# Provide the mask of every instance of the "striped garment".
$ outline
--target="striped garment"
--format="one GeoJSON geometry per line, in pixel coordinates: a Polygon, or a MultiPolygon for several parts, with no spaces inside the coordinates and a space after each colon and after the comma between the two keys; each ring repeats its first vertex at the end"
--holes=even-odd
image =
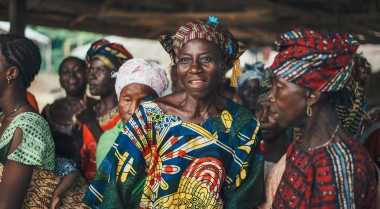
{"type": "Polygon", "coordinates": [[[179,117],[165,114],[154,101],[143,103],[140,108],[127,123],[124,129],[103,161],[83,201],[92,208],[217,208],[251,208],[263,202],[264,196],[262,141],[258,122],[248,110],[229,100],[221,117],[209,118],[204,124],[182,123],[179,117]]]}
{"type": "Polygon", "coordinates": [[[285,170],[273,201],[272,208],[374,208],[377,189],[377,183],[378,179],[375,166],[365,149],[354,140],[347,139],[327,146],[312,150],[307,151],[301,148],[299,142],[295,141],[289,148],[287,153],[285,170]]]}

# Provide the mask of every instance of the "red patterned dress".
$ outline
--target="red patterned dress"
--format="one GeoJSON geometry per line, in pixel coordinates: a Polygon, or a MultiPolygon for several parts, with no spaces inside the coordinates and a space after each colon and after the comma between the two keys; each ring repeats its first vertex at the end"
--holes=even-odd
{"type": "Polygon", "coordinates": [[[303,150],[298,142],[294,142],[289,148],[287,154],[285,170],[273,201],[272,208],[374,208],[377,188],[377,175],[375,165],[368,153],[359,143],[351,139],[347,139],[327,146],[312,150],[303,150]]]}

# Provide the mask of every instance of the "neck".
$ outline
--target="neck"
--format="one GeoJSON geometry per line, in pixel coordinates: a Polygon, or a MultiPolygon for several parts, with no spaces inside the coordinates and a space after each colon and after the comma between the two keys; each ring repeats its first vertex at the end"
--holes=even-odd
{"type": "Polygon", "coordinates": [[[184,100],[184,107],[187,113],[189,118],[197,118],[201,117],[206,118],[212,116],[213,112],[215,114],[218,95],[215,93],[204,99],[197,99],[193,98],[187,94],[184,100]]]}
{"type": "Polygon", "coordinates": [[[75,96],[71,95],[67,95],[66,98],[66,100],[69,105],[72,104],[76,104],[82,99],[84,99],[84,94],[82,95],[75,96]]]}
{"type": "Polygon", "coordinates": [[[115,92],[111,93],[113,94],[109,94],[105,96],[103,96],[101,97],[99,102],[101,106],[105,108],[106,111],[109,111],[116,107],[118,103],[117,97],[115,92]]]}
{"type": "MultiPolygon", "coordinates": [[[[307,121],[305,126],[301,128],[302,137],[303,141],[302,146],[305,149],[316,147],[320,146],[327,142],[332,138],[337,127],[340,123],[339,118],[334,108],[327,102],[319,108],[313,108],[313,115],[307,121]]],[[[342,129],[341,126],[338,130],[342,129]]],[[[334,142],[334,138],[332,141],[334,142]]],[[[337,136],[338,134],[334,135],[337,136]]]]}
{"type": "Polygon", "coordinates": [[[4,114],[4,115],[8,114],[13,111],[17,107],[28,102],[27,100],[26,91],[24,90],[19,90],[15,92],[6,91],[2,98],[0,98],[0,104],[1,110],[4,114]]]}

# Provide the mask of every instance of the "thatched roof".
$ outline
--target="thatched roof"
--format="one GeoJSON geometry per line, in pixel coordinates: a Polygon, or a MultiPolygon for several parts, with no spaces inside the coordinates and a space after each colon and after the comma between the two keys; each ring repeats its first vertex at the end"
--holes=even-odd
{"type": "MultiPolygon", "coordinates": [[[[317,30],[326,31],[347,31],[358,37],[361,43],[380,43],[380,0],[232,0],[228,1],[224,0],[124,0],[26,0],[26,23],[29,24],[96,32],[100,33],[140,38],[157,39],[160,34],[171,34],[181,25],[193,19],[205,19],[210,15],[216,16],[222,24],[228,27],[234,35],[250,46],[265,45],[271,45],[278,35],[298,26],[307,26],[317,30]]],[[[10,0],[0,0],[0,20],[9,21],[8,5],[10,0]]]]}

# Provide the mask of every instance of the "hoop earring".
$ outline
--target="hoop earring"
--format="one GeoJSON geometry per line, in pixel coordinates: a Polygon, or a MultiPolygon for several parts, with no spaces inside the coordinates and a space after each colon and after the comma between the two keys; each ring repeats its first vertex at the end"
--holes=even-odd
{"type": "Polygon", "coordinates": [[[306,112],[309,117],[313,116],[312,115],[312,110],[311,106],[308,105],[307,108],[306,112]]]}

